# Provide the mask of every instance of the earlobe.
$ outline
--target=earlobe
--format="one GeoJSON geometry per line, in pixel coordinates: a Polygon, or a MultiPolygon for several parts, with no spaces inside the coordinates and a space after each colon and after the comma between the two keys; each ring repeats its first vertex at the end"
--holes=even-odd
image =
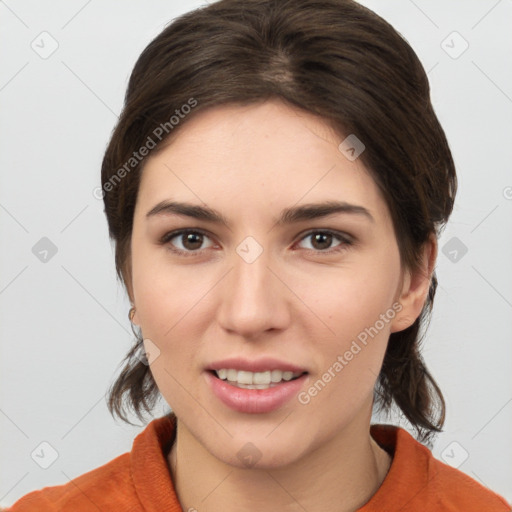
{"type": "Polygon", "coordinates": [[[130,321],[133,325],[139,326],[139,322],[136,309],[132,304],[132,306],[129,311],[128,317],[130,321]]]}
{"type": "Polygon", "coordinates": [[[421,265],[419,269],[415,271],[407,270],[401,288],[400,294],[397,300],[402,307],[391,323],[390,333],[401,331],[409,327],[414,323],[421,313],[427,298],[431,282],[432,275],[437,256],[437,240],[433,233],[423,247],[421,265]]]}
{"type": "Polygon", "coordinates": [[[128,318],[130,322],[132,325],[132,330],[134,325],[135,326],[140,327],[136,308],[132,303],[130,310],[129,308],[128,317],[128,318]]]}

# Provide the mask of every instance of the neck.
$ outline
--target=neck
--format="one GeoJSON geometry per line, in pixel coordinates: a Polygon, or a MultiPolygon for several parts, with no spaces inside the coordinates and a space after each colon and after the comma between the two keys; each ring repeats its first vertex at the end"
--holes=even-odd
{"type": "Polygon", "coordinates": [[[224,463],[210,454],[182,423],[178,424],[176,440],[168,456],[168,460],[175,489],[183,510],[207,510],[212,512],[257,511],[270,508],[283,511],[300,510],[331,512],[355,512],[371,499],[382,483],[390,467],[391,457],[369,436],[369,417],[367,423],[352,424],[328,443],[291,464],[277,469],[238,468],[224,463]]]}

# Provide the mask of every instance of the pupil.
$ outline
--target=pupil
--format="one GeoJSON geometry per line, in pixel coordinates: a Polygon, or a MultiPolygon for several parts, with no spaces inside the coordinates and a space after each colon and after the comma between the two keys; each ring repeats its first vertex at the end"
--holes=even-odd
{"type": "Polygon", "coordinates": [[[186,235],[185,236],[185,241],[184,246],[189,249],[196,249],[201,246],[201,240],[200,238],[202,235],[194,233],[190,233],[186,235]],[[194,238],[196,238],[195,242],[197,246],[194,246],[194,238]],[[191,243],[192,243],[192,247],[191,247],[187,245],[191,243]]]}
{"type": "Polygon", "coordinates": [[[314,245],[320,238],[320,245],[322,245],[322,237],[324,237],[324,245],[325,243],[325,237],[327,240],[327,247],[319,247],[322,248],[328,248],[328,247],[330,244],[332,237],[332,235],[324,233],[319,233],[314,236],[314,245]]]}

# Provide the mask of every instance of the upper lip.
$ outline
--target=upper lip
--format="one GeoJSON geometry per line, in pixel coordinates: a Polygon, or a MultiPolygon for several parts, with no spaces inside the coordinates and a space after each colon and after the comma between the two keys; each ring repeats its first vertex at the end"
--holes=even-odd
{"type": "Polygon", "coordinates": [[[296,373],[303,373],[308,371],[304,368],[272,357],[266,357],[250,360],[239,357],[234,357],[232,358],[228,358],[211,363],[206,369],[210,370],[231,369],[254,372],[263,372],[269,370],[275,370],[290,371],[296,373]]]}

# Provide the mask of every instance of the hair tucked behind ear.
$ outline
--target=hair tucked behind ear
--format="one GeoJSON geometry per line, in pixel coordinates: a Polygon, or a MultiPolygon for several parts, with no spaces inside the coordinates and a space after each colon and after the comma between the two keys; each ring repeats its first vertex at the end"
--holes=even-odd
{"type": "MultiPolygon", "coordinates": [[[[213,106],[226,104],[249,105],[276,98],[323,118],[343,138],[352,133],[365,144],[365,149],[359,157],[379,188],[390,212],[400,253],[402,268],[416,270],[424,244],[433,233],[436,237],[451,214],[457,186],[455,169],[448,143],[431,104],[428,79],[419,59],[409,45],[391,25],[370,10],[350,0],[223,0],[179,16],[149,44],[137,60],[129,81],[124,108],[105,153],[101,171],[105,209],[111,238],[115,241],[117,274],[128,289],[130,282],[130,244],[135,204],[144,161],[132,163],[133,152],[146,145],[149,137],[155,141],[155,129],[166,125],[166,136],[159,138],[153,153],[198,114],[213,106]],[[186,114],[171,126],[170,120],[177,109],[186,114]]],[[[425,308],[413,325],[403,331],[391,334],[375,392],[376,402],[388,410],[394,402],[418,431],[419,438],[425,440],[444,425],[445,406],[442,394],[420,356],[420,324],[425,323],[432,307],[437,282],[434,274],[425,308]]],[[[112,388],[109,399],[110,410],[125,418],[124,411],[127,405],[140,417],[143,411],[149,412],[158,392],[149,368],[138,359],[143,344],[139,339],[128,355],[124,369],[112,388]]]]}
{"type": "Polygon", "coordinates": [[[421,333],[421,327],[425,332],[430,316],[437,285],[437,279],[435,273],[433,273],[426,303],[418,320],[405,330],[391,334],[375,392],[376,398],[377,410],[390,410],[394,401],[409,421],[418,430],[418,438],[427,444],[431,444],[432,432],[440,432],[445,420],[445,402],[441,391],[434,379],[429,372],[420,353],[421,333]],[[438,417],[434,419],[435,411],[439,411],[438,417]]]}

